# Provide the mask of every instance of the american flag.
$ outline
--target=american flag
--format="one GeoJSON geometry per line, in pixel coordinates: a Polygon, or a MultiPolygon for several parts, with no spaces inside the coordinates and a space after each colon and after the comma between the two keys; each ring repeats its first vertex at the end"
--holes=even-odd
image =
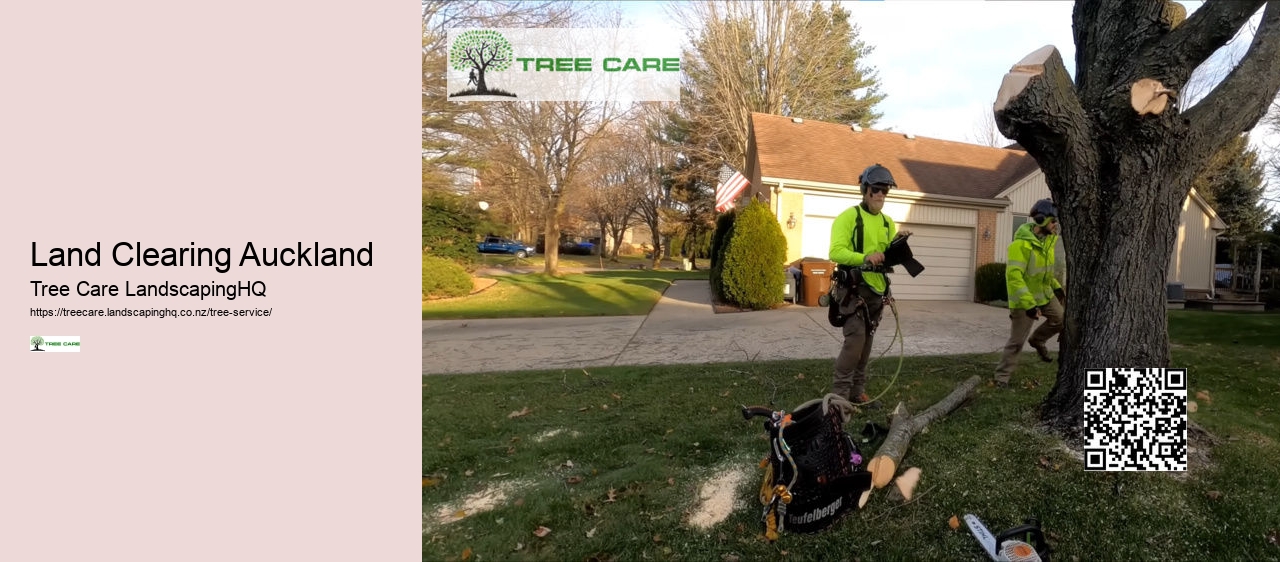
{"type": "Polygon", "coordinates": [[[744,189],[750,185],[749,180],[739,172],[724,164],[721,169],[716,190],[716,212],[723,212],[733,207],[735,201],[744,189]]]}

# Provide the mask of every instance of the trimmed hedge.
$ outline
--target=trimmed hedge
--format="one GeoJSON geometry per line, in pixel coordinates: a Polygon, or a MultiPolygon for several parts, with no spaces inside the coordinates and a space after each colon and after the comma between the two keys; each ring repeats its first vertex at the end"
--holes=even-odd
{"type": "Polygon", "coordinates": [[[424,300],[428,298],[456,297],[468,295],[473,287],[471,277],[462,266],[450,260],[430,255],[423,255],[422,260],[422,293],[424,300]]]}
{"type": "Polygon", "coordinates": [[[991,262],[978,267],[975,273],[975,282],[976,294],[978,302],[1007,301],[1007,287],[1005,275],[1006,264],[997,262],[991,262]]]}
{"type": "Polygon", "coordinates": [[[722,300],[726,299],[722,282],[722,274],[725,250],[727,246],[727,241],[731,235],[737,214],[734,209],[718,216],[711,241],[711,251],[710,255],[711,267],[709,274],[710,284],[715,295],[722,300]]]}
{"type": "Polygon", "coordinates": [[[753,200],[736,218],[724,250],[721,278],[726,299],[740,306],[757,310],[768,309],[782,302],[786,274],[783,267],[786,255],[786,240],[776,219],[766,203],[753,200]]]}

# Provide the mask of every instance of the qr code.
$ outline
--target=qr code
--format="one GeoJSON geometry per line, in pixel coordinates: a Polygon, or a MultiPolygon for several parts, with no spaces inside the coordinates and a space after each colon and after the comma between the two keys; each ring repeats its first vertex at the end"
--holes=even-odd
{"type": "Polygon", "coordinates": [[[1103,471],[1185,471],[1187,467],[1187,369],[1143,368],[1107,368],[1086,370],[1084,417],[1085,449],[1085,469],[1103,471]]]}

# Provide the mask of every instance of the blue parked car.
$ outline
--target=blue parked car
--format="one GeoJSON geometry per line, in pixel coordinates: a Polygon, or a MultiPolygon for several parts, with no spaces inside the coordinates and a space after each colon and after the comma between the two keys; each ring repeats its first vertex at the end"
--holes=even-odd
{"type": "Polygon", "coordinates": [[[522,258],[526,257],[534,252],[534,248],[518,241],[497,237],[490,236],[476,246],[480,253],[499,253],[514,254],[517,258],[522,258]]]}

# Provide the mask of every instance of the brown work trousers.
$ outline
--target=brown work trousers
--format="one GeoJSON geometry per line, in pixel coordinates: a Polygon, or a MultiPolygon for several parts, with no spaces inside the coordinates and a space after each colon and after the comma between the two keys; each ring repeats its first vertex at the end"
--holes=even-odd
{"type": "Polygon", "coordinates": [[[873,346],[873,331],[870,324],[878,324],[882,317],[884,305],[883,296],[876,293],[864,284],[858,288],[857,295],[861,297],[865,307],[858,306],[858,298],[852,298],[849,307],[842,307],[841,313],[854,312],[854,316],[850,317],[842,327],[844,340],[834,365],[834,376],[832,393],[842,396],[856,403],[864,392],[867,378],[866,369],[873,346]]]}
{"type": "Polygon", "coordinates": [[[1063,326],[1063,308],[1058,298],[1051,298],[1047,304],[1041,307],[1042,315],[1045,319],[1032,333],[1032,328],[1037,320],[1026,316],[1026,309],[1010,309],[1011,335],[1003,350],[1002,356],[994,377],[996,381],[1008,383],[1017,366],[1024,343],[1030,343],[1033,347],[1044,346],[1048,339],[1060,333],[1063,326]]]}

